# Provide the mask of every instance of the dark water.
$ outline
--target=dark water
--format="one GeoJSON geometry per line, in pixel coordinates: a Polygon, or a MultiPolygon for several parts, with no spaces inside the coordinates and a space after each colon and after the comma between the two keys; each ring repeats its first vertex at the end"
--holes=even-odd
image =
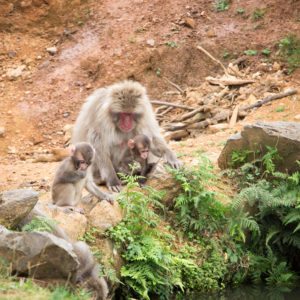
{"type": "Polygon", "coordinates": [[[273,288],[262,286],[241,286],[235,289],[227,289],[221,292],[213,294],[195,294],[187,296],[181,299],[192,300],[252,300],[300,300],[300,284],[299,287],[292,289],[281,287],[273,287],[273,288]]]}

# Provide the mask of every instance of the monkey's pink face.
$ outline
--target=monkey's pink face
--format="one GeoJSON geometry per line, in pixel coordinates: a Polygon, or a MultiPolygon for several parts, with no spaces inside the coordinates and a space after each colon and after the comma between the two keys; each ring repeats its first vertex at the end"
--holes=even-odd
{"type": "Polygon", "coordinates": [[[121,131],[127,133],[127,132],[131,132],[136,126],[142,116],[142,114],[136,113],[119,112],[117,113],[111,112],[112,120],[121,131]]]}
{"type": "Polygon", "coordinates": [[[140,154],[141,158],[145,160],[148,158],[149,150],[147,149],[145,149],[141,151],[140,154]]]}

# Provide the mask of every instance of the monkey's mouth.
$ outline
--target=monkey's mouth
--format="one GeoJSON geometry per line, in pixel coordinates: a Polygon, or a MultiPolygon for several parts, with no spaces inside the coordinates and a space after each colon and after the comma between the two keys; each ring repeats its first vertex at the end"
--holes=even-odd
{"type": "Polygon", "coordinates": [[[119,125],[120,129],[124,132],[130,132],[133,128],[133,117],[131,113],[120,113],[120,118],[119,125]]]}

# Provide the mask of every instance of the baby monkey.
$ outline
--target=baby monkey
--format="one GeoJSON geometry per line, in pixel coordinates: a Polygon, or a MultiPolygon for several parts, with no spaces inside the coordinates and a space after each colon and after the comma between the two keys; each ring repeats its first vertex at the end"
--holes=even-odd
{"type": "Polygon", "coordinates": [[[146,182],[146,177],[153,169],[153,167],[157,164],[148,162],[151,141],[147,136],[143,134],[139,134],[133,138],[128,140],[127,145],[127,149],[124,156],[122,163],[118,171],[121,173],[141,176],[138,181],[142,184],[146,182]]]}
{"type": "MultiPolygon", "coordinates": [[[[70,150],[71,155],[63,160],[56,173],[52,187],[52,200],[54,204],[72,209],[80,202],[83,188],[85,187],[88,191],[100,200],[104,199],[108,201],[112,204],[114,198],[110,195],[101,191],[96,185],[93,180],[90,166],[94,158],[95,152],[92,146],[89,143],[83,142],[72,146],[70,150]]],[[[83,211],[79,209],[74,209],[77,211],[82,213],[83,211]]]]}

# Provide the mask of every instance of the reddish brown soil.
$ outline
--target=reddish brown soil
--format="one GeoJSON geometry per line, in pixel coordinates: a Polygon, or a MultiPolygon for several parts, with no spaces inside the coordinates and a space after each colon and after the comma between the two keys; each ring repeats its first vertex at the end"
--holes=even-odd
{"type": "MultiPolygon", "coordinates": [[[[35,164],[28,161],[34,152],[63,146],[62,128],[67,124],[73,123],[84,100],[91,91],[101,86],[126,78],[132,78],[140,81],[146,86],[151,97],[163,100],[162,92],[173,89],[163,78],[163,76],[182,87],[198,86],[206,76],[219,74],[223,71],[195,47],[200,44],[221,60],[225,52],[229,52],[232,59],[238,57],[247,49],[271,49],[273,59],[277,50],[277,42],[288,34],[300,32],[300,2],[296,0],[241,1],[233,0],[228,11],[216,12],[212,1],[198,0],[185,1],[177,0],[156,0],[152,1],[140,0],[91,0],[87,1],[45,0],[0,0],[0,127],[5,127],[5,136],[0,138],[0,155],[2,163],[0,177],[0,190],[8,188],[30,185],[47,191],[56,164],[35,164]],[[9,80],[6,75],[7,70],[22,65],[26,66],[21,77],[13,81],[9,80]],[[264,9],[265,13],[263,17],[256,21],[251,17],[257,8],[264,9]],[[45,48],[57,46],[58,52],[54,55],[49,55],[45,48]],[[187,18],[193,19],[192,28],[183,24],[187,18]],[[246,12],[242,15],[237,13],[237,8],[243,8],[246,12]],[[14,147],[13,153],[8,155],[8,147],[14,147]],[[150,45],[150,40],[154,40],[154,46],[150,45]]],[[[219,135],[206,135],[183,143],[175,143],[171,146],[177,151],[189,154],[201,147],[216,158],[231,130],[219,135]]],[[[299,99],[293,98],[280,101],[286,104],[284,112],[275,112],[276,104],[262,108],[252,113],[245,122],[250,122],[255,119],[292,120],[299,108],[299,99]]],[[[300,85],[300,72],[296,71],[286,79],[294,86],[300,85]]],[[[251,59],[251,67],[254,71],[263,56],[256,56],[251,59]]]]}

